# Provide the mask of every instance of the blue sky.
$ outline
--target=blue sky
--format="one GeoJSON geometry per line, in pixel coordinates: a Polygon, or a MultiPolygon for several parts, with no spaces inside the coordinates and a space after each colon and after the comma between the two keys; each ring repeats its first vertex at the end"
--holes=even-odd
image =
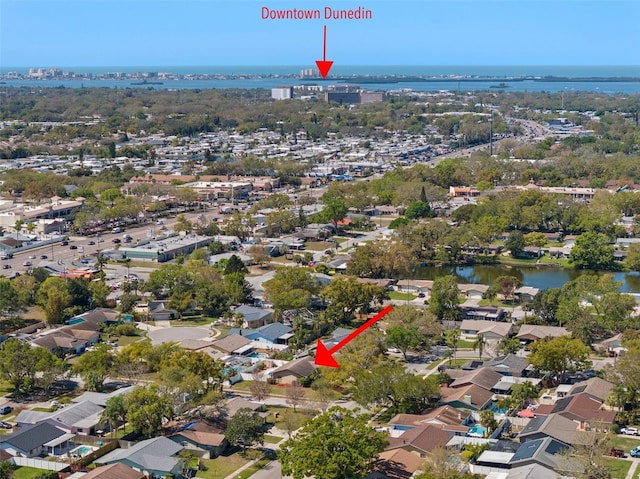
{"type": "Polygon", "coordinates": [[[327,58],[343,65],[640,65],[640,1],[520,0],[412,0],[296,0],[237,0],[233,1],[213,0],[98,0],[64,1],[0,0],[0,67],[71,66],[311,65],[322,56],[322,26],[327,25],[327,58]],[[325,21],[261,20],[261,6],[276,9],[356,8],[360,5],[373,11],[373,19],[367,21],[341,20],[325,21]]]}

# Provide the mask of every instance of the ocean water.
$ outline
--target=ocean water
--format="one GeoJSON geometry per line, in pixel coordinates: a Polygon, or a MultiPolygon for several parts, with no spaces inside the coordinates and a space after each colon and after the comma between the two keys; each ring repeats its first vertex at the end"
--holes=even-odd
{"type": "MultiPolygon", "coordinates": [[[[532,77],[555,76],[563,77],[640,78],[640,66],[339,66],[332,68],[327,84],[334,83],[330,76],[381,76],[385,75],[408,76],[443,76],[442,81],[383,83],[362,83],[363,88],[370,90],[391,90],[408,89],[416,91],[431,91],[450,90],[463,92],[489,90],[500,82],[507,86],[504,91],[553,92],[600,92],[606,94],[640,94],[640,81],[621,82],[617,81],[588,82],[570,81],[547,82],[534,80],[510,81],[509,77],[532,77]],[[465,82],[449,77],[462,76],[493,77],[499,80],[465,82]]],[[[311,82],[297,78],[301,70],[311,66],[182,66],[94,67],[59,67],[64,71],[99,74],[113,72],[133,73],[140,72],[166,72],[181,75],[235,75],[235,78],[162,80],[162,84],[136,85],[134,80],[88,79],[64,80],[4,80],[3,85],[11,86],[85,88],[96,87],[119,88],[174,89],[268,89],[283,85],[294,86],[311,82]]],[[[14,71],[25,74],[29,72],[27,68],[2,67],[0,74],[14,71]]]]}
{"type": "MultiPolygon", "coordinates": [[[[588,77],[640,77],[640,65],[627,65],[621,66],[609,65],[583,66],[505,65],[496,66],[480,65],[427,65],[423,66],[409,65],[351,65],[353,66],[336,64],[331,69],[331,75],[466,75],[489,76],[545,76],[588,77]]],[[[59,68],[65,71],[73,71],[79,73],[97,73],[120,72],[126,73],[145,72],[169,72],[179,74],[224,74],[251,75],[255,74],[266,75],[297,75],[302,69],[315,68],[315,65],[300,65],[278,66],[269,65],[247,66],[114,66],[42,66],[34,65],[34,68],[59,68]]],[[[0,75],[11,71],[27,74],[30,67],[18,67],[0,66],[0,75]]]]}

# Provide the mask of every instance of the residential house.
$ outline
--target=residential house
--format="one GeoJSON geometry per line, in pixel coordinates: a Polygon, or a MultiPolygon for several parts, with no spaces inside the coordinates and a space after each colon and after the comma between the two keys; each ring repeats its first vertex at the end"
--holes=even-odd
{"type": "Polygon", "coordinates": [[[228,400],[223,408],[226,412],[228,417],[231,418],[241,409],[245,409],[247,408],[253,411],[260,411],[263,409],[263,405],[255,402],[249,401],[241,397],[235,397],[229,400],[228,400]]]}
{"type": "Polygon", "coordinates": [[[530,378],[510,376],[502,376],[500,381],[495,384],[491,389],[493,393],[504,395],[511,395],[513,386],[517,384],[522,384],[526,382],[531,383],[532,385],[537,387],[542,380],[537,378],[530,378]]]}
{"type": "Polygon", "coordinates": [[[493,392],[475,384],[469,384],[463,387],[453,388],[444,387],[440,389],[441,398],[439,402],[440,405],[447,405],[457,409],[476,411],[486,409],[492,405],[493,392]]]}
{"type": "MultiPolygon", "coordinates": [[[[72,333],[61,329],[47,331],[34,339],[29,343],[33,346],[42,347],[55,354],[82,354],[89,345],[88,341],[74,336],[72,333]]],[[[99,333],[97,332],[90,332],[90,336],[93,338],[95,343],[99,337],[99,333]]]]}
{"type": "Polygon", "coordinates": [[[109,465],[98,467],[83,475],[82,474],[82,479],[146,479],[146,476],[141,472],[133,469],[121,463],[117,462],[109,465]]]}
{"type": "Polygon", "coordinates": [[[149,318],[155,321],[164,321],[171,320],[175,319],[179,317],[178,311],[172,308],[167,308],[168,301],[149,301],[147,305],[147,309],[146,313],[149,318]]]}
{"type": "Polygon", "coordinates": [[[232,334],[218,340],[212,341],[211,347],[224,353],[229,354],[244,354],[253,350],[253,346],[252,341],[239,334],[232,334]]]}
{"type": "Polygon", "coordinates": [[[562,327],[539,325],[523,324],[516,336],[521,341],[531,342],[546,338],[554,338],[562,336],[567,336],[571,334],[566,328],[562,327]]]}
{"type": "Polygon", "coordinates": [[[12,456],[16,456],[32,458],[50,453],[61,453],[67,444],[75,435],[68,433],[46,422],[25,427],[21,427],[9,435],[0,436],[0,450],[4,450],[12,456]]]}
{"type": "Polygon", "coordinates": [[[507,318],[507,314],[502,308],[491,306],[461,306],[460,308],[463,319],[495,321],[505,321],[507,318]]]}
{"type": "Polygon", "coordinates": [[[282,349],[286,348],[289,340],[293,335],[291,326],[278,322],[274,322],[255,329],[236,329],[234,328],[229,331],[229,335],[238,334],[254,342],[254,347],[265,349],[282,349]]]}
{"type": "Polygon", "coordinates": [[[476,370],[468,371],[451,370],[447,372],[453,381],[449,384],[448,388],[457,388],[473,384],[481,387],[487,390],[491,390],[494,385],[502,379],[502,374],[488,368],[481,368],[476,370]]]}
{"type": "Polygon", "coordinates": [[[98,459],[96,463],[108,465],[118,462],[130,467],[149,476],[153,475],[164,477],[170,474],[179,476],[181,469],[181,459],[175,456],[183,450],[183,446],[165,437],[157,437],[139,442],[127,449],[117,449],[98,459]]]}
{"type": "Polygon", "coordinates": [[[398,435],[404,431],[415,428],[420,425],[426,425],[430,424],[438,427],[454,435],[466,436],[470,425],[474,423],[469,413],[449,406],[441,406],[424,415],[406,414],[398,414],[389,421],[392,436],[398,435]]]}
{"type": "Polygon", "coordinates": [[[552,414],[547,416],[539,416],[532,419],[527,423],[522,431],[518,435],[519,441],[523,443],[530,440],[543,439],[546,437],[551,437],[567,444],[576,444],[578,432],[578,425],[571,419],[556,414],[552,414]]]}
{"type": "Polygon", "coordinates": [[[235,309],[232,313],[241,315],[243,319],[243,323],[242,327],[245,328],[254,329],[263,326],[272,321],[273,312],[271,311],[246,305],[242,305],[235,309]]]}
{"type": "Polygon", "coordinates": [[[510,353],[504,356],[497,357],[483,363],[483,367],[493,370],[504,376],[523,377],[527,375],[527,369],[529,366],[526,358],[510,353]]]}
{"type": "Polygon", "coordinates": [[[557,400],[555,404],[551,405],[540,405],[536,411],[536,415],[553,414],[560,415],[573,421],[578,423],[580,429],[585,429],[589,426],[595,429],[599,424],[606,425],[610,425],[614,423],[616,412],[609,410],[603,410],[603,401],[585,393],[578,393],[557,400]]]}
{"type": "Polygon", "coordinates": [[[481,284],[458,284],[458,288],[461,294],[462,295],[469,299],[482,299],[483,294],[487,292],[489,288],[489,286],[481,284]]]}
{"type": "Polygon", "coordinates": [[[522,286],[514,290],[514,295],[518,298],[519,302],[531,302],[534,298],[539,292],[539,288],[532,287],[528,286],[522,286]]]}
{"type": "Polygon", "coordinates": [[[228,442],[223,434],[185,429],[174,434],[168,437],[173,441],[183,446],[185,450],[191,452],[200,457],[207,459],[211,459],[217,457],[223,453],[228,446],[228,442]]]}
{"type": "Polygon", "coordinates": [[[285,384],[291,384],[292,382],[300,380],[301,378],[310,376],[316,369],[313,358],[305,356],[286,363],[273,370],[271,373],[271,377],[285,384]]]}
{"type": "Polygon", "coordinates": [[[103,407],[88,401],[86,401],[63,407],[53,412],[43,412],[27,410],[21,411],[16,418],[16,423],[21,427],[28,425],[46,422],[66,432],[81,435],[90,435],[94,434],[96,429],[100,429],[103,407]]]}
{"type": "Polygon", "coordinates": [[[569,459],[563,452],[572,448],[568,445],[550,437],[528,441],[520,445],[516,452],[484,451],[478,458],[475,463],[470,465],[471,473],[486,475],[503,473],[504,475],[498,477],[526,478],[536,478],[544,479],[557,477],[554,471],[560,469],[569,471],[572,467],[569,459]],[[511,474],[511,471],[519,470],[518,474],[511,474]],[[532,474],[521,477],[521,473],[532,474]]]}
{"type": "Polygon", "coordinates": [[[106,402],[110,399],[116,396],[122,395],[126,395],[134,389],[134,386],[127,386],[115,390],[109,393],[98,392],[88,391],[77,397],[71,400],[72,403],[81,403],[86,401],[90,402],[99,406],[106,407],[106,402]]]}
{"type": "Polygon", "coordinates": [[[388,437],[389,444],[385,450],[403,449],[416,455],[423,458],[439,447],[444,447],[451,438],[453,434],[443,430],[437,426],[429,424],[430,425],[422,425],[408,430],[397,437],[388,437]]]}
{"type": "Polygon", "coordinates": [[[374,467],[374,471],[367,475],[365,479],[410,479],[413,475],[421,466],[423,459],[418,455],[403,449],[399,448],[385,451],[379,454],[379,458],[374,467]]]}
{"type": "Polygon", "coordinates": [[[484,320],[464,319],[461,323],[459,328],[463,339],[475,339],[478,334],[482,334],[485,340],[500,340],[509,336],[512,332],[513,324],[506,322],[500,322],[489,320],[484,320]]]}
{"type": "Polygon", "coordinates": [[[587,394],[603,403],[607,400],[614,387],[614,384],[598,377],[594,377],[584,381],[580,382],[572,386],[567,395],[587,394]]]}

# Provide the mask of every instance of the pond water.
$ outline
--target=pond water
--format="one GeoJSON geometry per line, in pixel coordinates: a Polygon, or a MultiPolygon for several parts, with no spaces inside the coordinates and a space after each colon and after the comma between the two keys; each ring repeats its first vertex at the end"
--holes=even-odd
{"type": "Polygon", "coordinates": [[[566,269],[560,267],[542,266],[514,266],[497,264],[495,265],[451,266],[426,266],[417,268],[412,278],[417,279],[433,280],[446,275],[453,275],[457,277],[459,283],[484,284],[491,285],[498,277],[506,275],[513,276],[519,279],[523,285],[539,288],[541,290],[561,287],[566,283],[584,274],[612,274],[615,280],[621,284],[620,292],[640,293],[640,272],[617,272],[609,273],[605,272],[595,273],[591,271],[566,269]]]}

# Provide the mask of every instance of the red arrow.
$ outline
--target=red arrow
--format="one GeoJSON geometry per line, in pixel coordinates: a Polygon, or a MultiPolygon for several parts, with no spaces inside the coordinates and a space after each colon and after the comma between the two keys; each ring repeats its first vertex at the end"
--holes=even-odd
{"type": "Polygon", "coordinates": [[[392,310],[392,306],[389,305],[350,334],[329,350],[328,350],[321,340],[317,340],[317,346],[315,360],[315,365],[328,367],[339,368],[340,366],[335,360],[332,355],[351,341],[387,314],[392,310]]]}
{"type": "Polygon", "coordinates": [[[326,24],[324,27],[323,51],[323,60],[316,60],[316,64],[318,68],[323,79],[325,79],[329,72],[333,64],[333,61],[326,61],[326,24]]]}

